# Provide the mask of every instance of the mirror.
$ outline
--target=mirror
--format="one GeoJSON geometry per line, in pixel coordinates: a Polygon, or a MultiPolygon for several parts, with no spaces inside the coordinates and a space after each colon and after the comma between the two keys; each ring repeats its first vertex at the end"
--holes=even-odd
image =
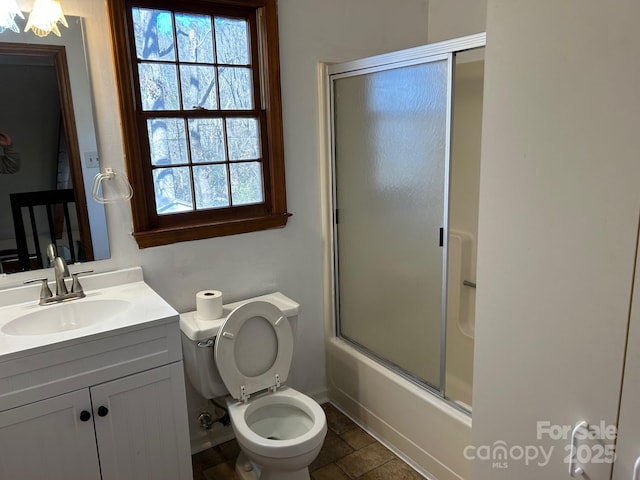
{"type": "Polygon", "coordinates": [[[54,240],[59,254],[69,263],[106,259],[110,256],[104,206],[94,201],[90,194],[93,178],[99,171],[97,142],[95,134],[92,95],[87,68],[84,45],[82,18],[67,16],[69,28],[62,28],[62,38],[51,36],[40,38],[30,33],[15,33],[7,30],[0,35],[0,89],[5,93],[0,113],[0,273],[10,273],[49,267],[45,247],[54,240]]]}

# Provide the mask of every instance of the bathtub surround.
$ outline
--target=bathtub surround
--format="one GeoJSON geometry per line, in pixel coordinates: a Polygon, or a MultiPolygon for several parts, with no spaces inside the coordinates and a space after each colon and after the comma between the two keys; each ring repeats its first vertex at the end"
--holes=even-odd
{"type": "MultiPolygon", "coordinates": [[[[472,346],[472,303],[475,292],[463,284],[475,279],[472,258],[476,226],[481,109],[475,108],[474,121],[475,150],[468,160],[471,174],[456,179],[456,209],[449,209],[449,152],[448,116],[453,71],[441,82],[436,74],[413,85],[407,80],[417,67],[439,67],[456,58],[456,52],[463,51],[462,58],[471,50],[481,60],[485,36],[480,34],[327,67],[332,139],[334,175],[327,175],[329,192],[335,191],[331,208],[340,209],[339,221],[326,214],[328,236],[335,235],[335,247],[328,248],[327,275],[336,279],[335,296],[327,301],[336,308],[337,333],[329,332],[328,354],[329,398],[371,429],[411,456],[425,471],[440,479],[467,478],[469,465],[462,452],[470,440],[470,419],[455,409],[471,404],[471,355],[466,356],[469,365],[452,364],[452,371],[444,363],[444,339],[440,335],[444,312],[440,304],[447,279],[455,284],[448,295],[450,325],[449,344],[458,340],[472,346]],[[415,109],[416,101],[428,97],[429,115],[415,109]],[[452,252],[445,241],[438,245],[439,227],[456,247],[452,252]],[[427,389],[454,400],[453,407],[430,394],[427,389]],[[449,215],[455,215],[456,225],[466,233],[448,228],[449,215]],[[363,82],[367,87],[358,95],[352,91],[363,82]],[[446,442],[430,432],[448,433],[446,442]],[[451,394],[444,390],[445,382],[452,388],[451,394]],[[459,195],[470,184],[468,195],[459,195]],[[447,122],[439,120],[445,111],[447,122]],[[449,256],[449,269],[443,262],[449,256]],[[460,331],[459,339],[450,333],[460,331]]],[[[468,128],[456,132],[454,123],[452,134],[459,148],[468,128]]],[[[452,162],[465,155],[464,149],[458,148],[452,162]]]]}

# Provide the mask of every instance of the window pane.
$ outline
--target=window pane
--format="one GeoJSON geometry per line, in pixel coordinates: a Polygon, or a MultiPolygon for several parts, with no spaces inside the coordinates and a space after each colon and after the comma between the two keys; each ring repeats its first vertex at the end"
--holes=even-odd
{"type": "Polygon", "coordinates": [[[188,167],[176,167],[174,168],[158,168],[153,171],[156,212],[160,215],[188,211],[193,211],[190,176],[188,167]]]}
{"type": "Polygon", "coordinates": [[[171,12],[167,11],[138,8],[133,7],[132,14],[137,58],[145,60],[164,60],[171,61],[175,60],[175,54],[173,28],[173,24],[171,12]]]}
{"type": "Polygon", "coordinates": [[[194,176],[197,210],[224,207],[229,207],[227,171],[226,167],[223,163],[222,165],[207,165],[194,167],[194,176]]]}
{"type": "Polygon", "coordinates": [[[241,205],[246,204],[259,203],[263,201],[262,182],[261,164],[257,162],[252,162],[248,163],[244,163],[230,164],[232,203],[234,205],[241,205]]]}
{"type": "Polygon", "coordinates": [[[211,22],[211,17],[204,15],[200,15],[180,13],[175,13],[176,29],[176,33],[178,44],[178,53],[179,61],[184,62],[197,62],[214,63],[213,46],[213,40],[211,22]]]}
{"type": "Polygon", "coordinates": [[[223,64],[244,65],[249,65],[249,52],[248,29],[247,21],[221,17],[216,17],[215,21],[217,56],[217,63],[223,64]]]}
{"type": "Polygon", "coordinates": [[[181,65],[180,67],[183,104],[183,109],[187,110],[200,107],[212,110],[217,108],[215,71],[215,67],[207,66],[197,66],[181,65]]]}
{"type": "Polygon", "coordinates": [[[260,145],[258,133],[258,123],[257,119],[251,118],[231,118],[227,120],[227,132],[229,155],[229,160],[244,160],[257,159],[261,157],[260,152],[260,145]]]}
{"type": "Polygon", "coordinates": [[[191,147],[192,162],[195,163],[225,161],[224,138],[222,119],[189,119],[189,127],[191,147]]]}
{"type": "Polygon", "coordinates": [[[184,164],[188,163],[188,155],[186,141],[184,119],[160,118],[148,120],[147,121],[151,159],[152,165],[184,164]]]}
{"type": "Polygon", "coordinates": [[[179,105],[177,75],[175,65],[170,65],[158,63],[143,63],[139,65],[139,77],[142,105],[143,110],[179,110],[179,105]]]}
{"type": "Polygon", "coordinates": [[[231,110],[244,110],[253,108],[253,97],[251,75],[251,70],[247,68],[231,67],[219,67],[220,96],[220,108],[231,110]]]}

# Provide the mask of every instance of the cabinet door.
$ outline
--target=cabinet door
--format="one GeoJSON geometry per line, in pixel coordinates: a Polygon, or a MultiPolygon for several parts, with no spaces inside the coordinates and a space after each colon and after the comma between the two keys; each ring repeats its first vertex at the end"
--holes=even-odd
{"type": "MultiPolygon", "coordinates": [[[[616,2],[616,8],[603,8],[601,0],[582,0],[569,2],[488,0],[486,66],[484,95],[478,253],[472,438],[475,446],[472,480],[570,480],[567,461],[571,430],[582,419],[592,425],[616,426],[623,368],[640,201],[640,163],[636,154],[640,149],[640,97],[637,93],[640,70],[630,59],[638,56],[637,40],[640,1],[616,2]],[[607,35],[588,35],[597,17],[598,29],[607,35]],[[548,463],[540,450],[555,447],[548,463]],[[537,458],[524,457],[527,450],[536,451],[537,458]]],[[[573,477],[582,480],[608,480],[612,475],[605,448],[578,443],[585,475],[573,477]]]]}
{"type": "Polygon", "coordinates": [[[640,267],[636,259],[636,269],[631,307],[626,359],[623,380],[623,384],[618,426],[618,437],[616,445],[616,458],[613,473],[613,480],[640,480],[640,471],[637,478],[633,478],[633,468],[636,461],[640,456],[640,416],[637,409],[640,397],[640,267]]]}
{"type": "Polygon", "coordinates": [[[91,388],[91,393],[95,422],[95,428],[103,480],[137,480],[141,479],[168,480],[191,480],[192,476],[183,369],[182,361],[96,386],[91,388]]]}
{"type": "Polygon", "coordinates": [[[86,416],[91,410],[91,406],[88,388],[5,411],[0,413],[0,480],[26,479],[31,480],[67,480],[71,479],[100,480],[100,475],[93,423],[90,417],[81,421],[81,413],[84,409],[86,416]]]}

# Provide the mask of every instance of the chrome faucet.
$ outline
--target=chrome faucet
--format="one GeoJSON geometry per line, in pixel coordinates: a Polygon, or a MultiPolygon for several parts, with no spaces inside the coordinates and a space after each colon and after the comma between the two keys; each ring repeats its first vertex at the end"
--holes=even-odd
{"type": "Polygon", "coordinates": [[[64,258],[57,256],[56,248],[54,244],[50,244],[47,248],[47,255],[54,270],[55,286],[55,296],[50,290],[48,284],[48,278],[43,278],[35,279],[24,282],[26,284],[42,281],[39,303],[41,305],[45,305],[82,298],[86,296],[78,279],[79,275],[92,272],[92,270],[81,271],[70,274],[69,270],[64,258]],[[72,276],[72,282],[71,291],[68,290],[65,279],[72,276]]]}
{"type": "Polygon", "coordinates": [[[54,270],[56,289],[55,296],[67,295],[68,291],[65,281],[65,278],[69,277],[69,270],[64,258],[57,256],[55,244],[50,244],[47,248],[47,255],[54,270]]]}

